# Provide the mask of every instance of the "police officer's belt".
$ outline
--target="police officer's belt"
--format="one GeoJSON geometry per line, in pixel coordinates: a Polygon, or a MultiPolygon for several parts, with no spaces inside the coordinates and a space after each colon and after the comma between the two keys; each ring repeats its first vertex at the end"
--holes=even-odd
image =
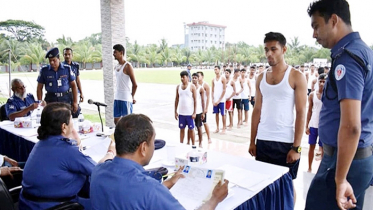
{"type": "Polygon", "coordinates": [[[28,200],[35,202],[64,202],[71,201],[71,200],[76,198],[76,196],[67,197],[61,198],[48,198],[40,197],[29,194],[24,191],[22,191],[22,196],[28,200]]]}
{"type": "MultiPolygon", "coordinates": [[[[369,147],[361,148],[357,148],[354,158],[354,160],[364,159],[368,157],[372,156],[373,151],[373,147],[371,146],[367,146],[369,147]]],[[[325,154],[329,156],[333,156],[334,152],[338,151],[337,150],[337,148],[324,144],[323,145],[323,150],[325,154]]]]}
{"type": "Polygon", "coordinates": [[[47,91],[46,96],[50,97],[54,97],[54,96],[58,97],[62,97],[70,93],[69,91],[65,91],[67,92],[55,93],[48,92],[47,91]]]}

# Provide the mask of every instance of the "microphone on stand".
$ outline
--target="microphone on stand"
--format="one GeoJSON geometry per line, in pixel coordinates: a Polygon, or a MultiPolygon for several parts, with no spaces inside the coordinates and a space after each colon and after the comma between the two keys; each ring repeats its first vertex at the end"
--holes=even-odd
{"type": "Polygon", "coordinates": [[[93,101],[94,100],[90,99],[88,101],[89,104],[93,104],[97,106],[100,119],[102,129],[102,133],[98,133],[95,135],[99,136],[103,136],[105,135],[104,132],[103,122],[101,116],[100,110],[100,106],[108,107],[107,106],[107,104],[93,101]]]}
{"type": "Polygon", "coordinates": [[[102,106],[107,107],[107,104],[99,102],[96,102],[91,99],[89,99],[88,102],[90,104],[94,104],[98,106],[102,106]]]}

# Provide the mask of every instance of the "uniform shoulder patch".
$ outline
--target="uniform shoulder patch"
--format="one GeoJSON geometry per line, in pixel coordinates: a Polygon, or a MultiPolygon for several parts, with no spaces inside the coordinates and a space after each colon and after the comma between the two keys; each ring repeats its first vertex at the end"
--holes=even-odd
{"type": "Polygon", "coordinates": [[[341,80],[344,76],[346,72],[346,69],[344,65],[340,64],[335,68],[334,72],[335,76],[335,78],[337,81],[341,80]]]}

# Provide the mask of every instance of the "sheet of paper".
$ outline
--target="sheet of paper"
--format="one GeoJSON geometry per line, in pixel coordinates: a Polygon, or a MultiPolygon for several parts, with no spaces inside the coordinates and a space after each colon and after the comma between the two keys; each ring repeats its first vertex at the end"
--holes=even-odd
{"type": "Polygon", "coordinates": [[[225,178],[229,180],[230,182],[242,187],[251,191],[257,191],[260,187],[262,182],[270,177],[269,175],[262,174],[248,170],[234,166],[230,165],[224,165],[218,168],[225,171],[225,178]]]}
{"type": "Polygon", "coordinates": [[[201,168],[190,166],[185,166],[184,171],[183,169],[183,174],[186,178],[179,179],[177,183],[172,187],[170,191],[175,198],[188,210],[193,210],[197,208],[210,196],[214,186],[214,183],[217,183],[219,178],[224,177],[224,172],[219,171],[215,177],[215,170],[201,168]]]}
{"type": "Polygon", "coordinates": [[[86,149],[82,152],[86,155],[90,156],[93,160],[97,162],[107,153],[108,147],[111,141],[111,139],[110,138],[106,138],[104,139],[95,140],[89,141],[92,139],[88,139],[84,141],[82,141],[82,145],[85,146],[86,146],[86,149]]]}

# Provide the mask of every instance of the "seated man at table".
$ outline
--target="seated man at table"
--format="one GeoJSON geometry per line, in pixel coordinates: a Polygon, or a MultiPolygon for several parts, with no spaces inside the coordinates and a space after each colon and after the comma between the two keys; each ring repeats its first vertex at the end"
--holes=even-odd
{"type": "MultiPolygon", "coordinates": [[[[143,167],[149,163],[153,155],[154,150],[155,132],[152,122],[147,116],[140,114],[132,114],[121,118],[116,125],[114,136],[115,138],[117,155],[113,160],[97,165],[93,171],[91,177],[90,193],[92,205],[92,209],[155,209],[169,209],[176,210],[185,208],[170,194],[169,190],[182,176],[182,168],[171,178],[160,184],[156,179],[144,174],[145,171],[143,167]]],[[[220,183],[214,188],[211,199],[204,204],[200,209],[213,209],[228,195],[228,182],[226,179],[224,184],[220,183]]]]}
{"type": "Polygon", "coordinates": [[[31,111],[32,111],[37,108],[38,108],[39,103],[35,101],[34,96],[30,93],[26,94],[26,88],[23,83],[20,79],[13,79],[11,82],[12,89],[13,93],[13,96],[8,99],[6,104],[5,106],[6,114],[11,121],[13,121],[18,117],[23,117],[31,115],[31,111]]]}
{"type": "Polygon", "coordinates": [[[0,176],[3,181],[9,190],[10,189],[14,187],[19,186],[20,186],[22,181],[22,177],[21,172],[24,165],[24,163],[19,163],[16,161],[4,155],[4,156],[0,154],[0,176]],[[15,176],[13,175],[18,174],[15,176]]]}

